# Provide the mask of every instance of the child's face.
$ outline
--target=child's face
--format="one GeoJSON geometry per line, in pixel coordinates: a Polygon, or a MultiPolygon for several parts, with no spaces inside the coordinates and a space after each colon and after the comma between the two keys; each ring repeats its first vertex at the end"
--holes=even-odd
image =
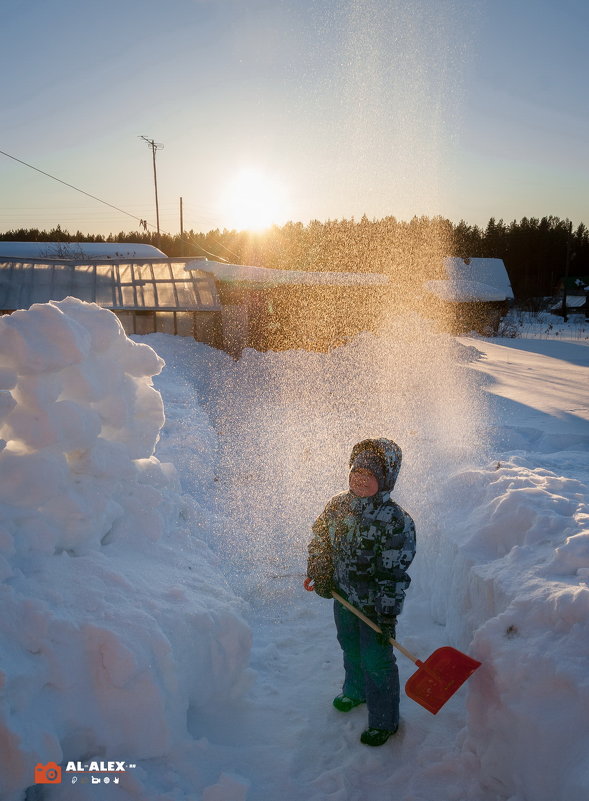
{"type": "Polygon", "coordinates": [[[378,492],[378,481],[371,471],[365,468],[359,468],[351,471],[349,475],[349,488],[352,493],[358,497],[364,498],[372,496],[378,492]]]}

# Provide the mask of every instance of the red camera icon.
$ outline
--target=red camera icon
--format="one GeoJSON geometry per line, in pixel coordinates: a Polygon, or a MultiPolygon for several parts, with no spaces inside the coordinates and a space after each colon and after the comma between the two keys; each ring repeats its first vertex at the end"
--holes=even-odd
{"type": "Polygon", "coordinates": [[[61,783],[62,779],[62,769],[56,762],[49,762],[44,765],[40,763],[35,766],[35,783],[61,783]]]}

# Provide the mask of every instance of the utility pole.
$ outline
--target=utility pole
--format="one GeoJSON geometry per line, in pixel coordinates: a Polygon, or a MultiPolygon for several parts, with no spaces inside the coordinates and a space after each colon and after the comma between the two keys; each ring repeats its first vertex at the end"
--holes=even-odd
{"type": "Polygon", "coordinates": [[[181,196],[180,199],[180,236],[183,237],[183,200],[181,196]]]}
{"type": "Polygon", "coordinates": [[[161,246],[158,198],[157,179],[156,162],[156,151],[164,148],[164,145],[160,143],[156,143],[155,141],[144,136],[140,136],[148,145],[152,150],[154,179],[156,214],[156,218],[158,241],[158,246],[161,246]]]}

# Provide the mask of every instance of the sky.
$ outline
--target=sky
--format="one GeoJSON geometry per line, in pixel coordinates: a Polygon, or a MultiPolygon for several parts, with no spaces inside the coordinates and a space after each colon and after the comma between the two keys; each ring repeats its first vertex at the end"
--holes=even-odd
{"type": "Polygon", "coordinates": [[[589,7],[584,0],[258,0],[103,0],[100,4],[71,0],[2,0],[0,155],[0,232],[23,227],[102,233],[138,230],[140,218],[156,228],[152,151],[142,135],[164,146],[156,154],[160,228],[167,233],[179,232],[181,197],[184,229],[262,228],[270,224],[355,217],[411,219],[415,215],[436,215],[484,226],[491,217],[507,220],[553,215],[589,224],[589,53],[589,7]],[[14,160],[19,159],[116,207],[111,208],[14,160]]]}

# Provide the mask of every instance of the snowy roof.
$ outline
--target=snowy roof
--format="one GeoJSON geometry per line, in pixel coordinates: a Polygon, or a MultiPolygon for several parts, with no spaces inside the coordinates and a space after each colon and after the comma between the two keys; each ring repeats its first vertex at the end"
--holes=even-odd
{"type": "Polygon", "coordinates": [[[432,280],[425,283],[425,289],[445,301],[462,302],[484,301],[486,302],[507,300],[514,297],[509,278],[503,260],[496,258],[476,258],[466,259],[452,257],[444,259],[444,265],[447,278],[439,280],[432,280]]]}
{"type": "Polygon", "coordinates": [[[293,270],[285,270],[252,266],[221,263],[202,259],[197,259],[186,264],[186,270],[203,270],[213,275],[219,281],[231,283],[243,282],[250,284],[254,288],[266,288],[283,285],[337,285],[344,286],[359,285],[363,286],[372,285],[381,285],[389,283],[389,277],[383,274],[293,270]]]}
{"type": "Polygon", "coordinates": [[[430,292],[445,301],[460,302],[487,301],[485,302],[502,301],[506,299],[506,293],[480,282],[465,280],[461,281],[441,280],[430,280],[425,283],[425,288],[430,292]]]}
{"type": "Polygon", "coordinates": [[[168,259],[155,259],[138,261],[76,262],[67,259],[48,261],[25,259],[0,260],[0,310],[7,311],[29,308],[32,304],[61,300],[70,296],[111,309],[213,311],[221,308],[214,280],[205,272],[194,270],[189,273],[185,270],[186,260],[168,259]]]}
{"type": "MultiPolygon", "coordinates": [[[[582,308],[585,304],[587,299],[585,295],[567,295],[566,300],[566,304],[567,308],[582,308]]],[[[557,310],[562,308],[562,300],[560,300],[549,308],[552,310],[557,310]]]]}
{"type": "Polygon", "coordinates": [[[162,251],[153,246],[141,243],[73,242],[48,242],[28,241],[22,242],[0,241],[0,258],[12,257],[17,258],[46,259],[63,259],[70,258],[78,260],[85,259],[122,259],[167,257],[162,251]]]}

